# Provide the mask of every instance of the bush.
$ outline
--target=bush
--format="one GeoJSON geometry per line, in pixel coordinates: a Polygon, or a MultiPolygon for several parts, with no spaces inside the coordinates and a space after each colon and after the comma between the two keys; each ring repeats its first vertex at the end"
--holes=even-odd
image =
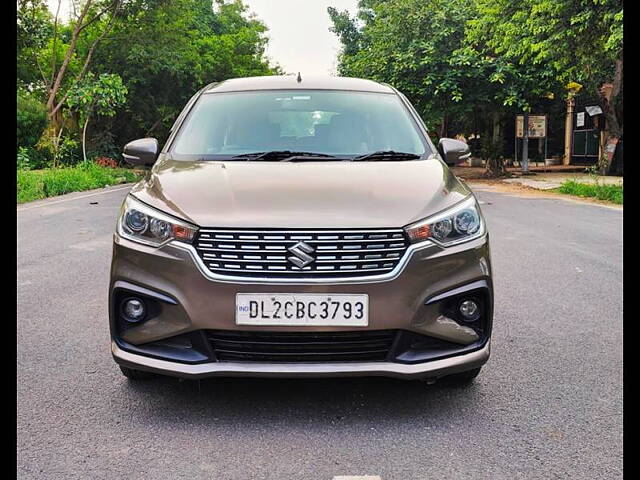
{"type": "Polygon", "coordinates": [[[97,127],[97,132],[92,134],[87,147],[88,149],[87,154],[89,158],[99,157],[116,158],[120,158],[121,149],[116,146],[114,135],[111,132],[112,126],[111,122],[94,123],[94,131],[97,127]]]}
{"type": "Polygon", "coordinates": [[[29,170],[31,167],[31,161],[29,157],[29,149],[26,147],[18,147],[17,158],[17,170],[29,170]]]}
{"type": "Polygon", "coordinates": [[[139,180],[139,175],[131,170],[120,168],[116,169],[99,166],[92,162],[88,162],[72,167],[25,171],[19,170],[17,176],[17,202],[21,203],[68,193],[87,190],[139,180]]]}
{"type": "Polygon", "coordinates": [[[585,197],[589,197],[607,201],[617,204],[623,204],[623,186],[614,184],[612,185],[608,185],[599,183],[591,184],[581,183],[574,181],[566,181],[557,189],[561,193],[585,197]]]}
{"type": "Polygon", "coordinates": [[[48,159],[35,149],[30,147],[18,147],[17,158],[17,166],[18,170],[28,170],[44,168],[49,164],[48,159]]]}
{"type": "Polygon", "coordinates": [[[59,165],[73,165],[79,162],[82,158],[82,154],[79,142],[69,137],[63,137],[60,142],[58,147],[57,158],[59,165]]]}
{"type": "Polygon", "coordinates": [[[112,158],[106,157],[97,157],[94,161],[96,164],[104,167],[111,168],[117,168],[118,166],[118,161],[112,158]]]}
{"type": "Polygon", "coordinates": [[[17,98],[17,146],[32,147],[37,144],[47,124],[47,117],[46,108],[44,104],[27,92],[19,91],[17,98]]]}
{"type": "Polygon", "coordinates": [[[62,165],[69,166],[77,164],[82,158],[82,154],[79,142],[68,136],[64,136],[60,139],[57,150],[53,139],[49,132],[45,132],[40,139],[36,147],[39,155],[43,158],[43,162],[45,166],[50,166],[54,167],[62,165]]]}

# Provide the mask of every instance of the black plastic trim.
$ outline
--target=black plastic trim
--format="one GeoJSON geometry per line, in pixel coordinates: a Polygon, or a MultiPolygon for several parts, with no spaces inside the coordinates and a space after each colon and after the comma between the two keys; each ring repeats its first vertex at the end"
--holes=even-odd
{"type": "Polygon", "coordinates": [[[178,305],[177,300],[163,293],[161,293],[142,287],[136,285],[125,281],[116,281],[111,289],[114,293],[118,290],[125,290],[136,293],[161,301],[174,305],[178,305]]]}
{"type": "Polygon", "coordinates": [[[471,291],[481,289],[486,289],[490,290],[488,282],[485,280],[479,280],[453,289],[450,289],[443,292],[429,297],[425,300],[424,305],[432,304],[443,300],[452,297],[471,291]]]}

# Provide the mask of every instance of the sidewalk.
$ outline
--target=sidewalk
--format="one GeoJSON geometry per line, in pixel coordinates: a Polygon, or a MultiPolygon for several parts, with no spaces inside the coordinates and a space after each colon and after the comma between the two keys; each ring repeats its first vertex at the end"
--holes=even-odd
{"type": "Polygon", "coordinates": [[[595,176],[584,173],[539,173],[534,175],[511,178],[502,181],[509,183],[518,183],[533,188],[544,190],[548,190],[560,187],[565,181],[574,181],[578,183],[592,184],[596,183],[611,185],[623,185],[623,177],[611,176],[595,176]]]}
{"type": "MultiPolygon", "coordinates": [[[[520,169],[507,169],[514,177],[502,179],[495,179],[495,181],[500,181],[505,183],[522,185],[540,190],[549,190],[557,188],[565,182],[572,180],[579,183],[591,184],[597,182],[603,184],[612,184],[623,185],[623,177],[615,176],[595,176],[581,172],[534,172],[530,175],[522,176],[520,169]]],[[[455,167],[454,170],[455,175],[468,180],[480,180],[485,167],[455,167]]]]}

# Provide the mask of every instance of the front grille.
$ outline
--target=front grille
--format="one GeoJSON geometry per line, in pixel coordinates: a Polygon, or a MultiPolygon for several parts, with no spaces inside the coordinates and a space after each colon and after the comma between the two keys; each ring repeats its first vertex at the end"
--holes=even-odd
{"type": "Polygon", "coordinates": [[[218,361],[252,361],[275,362],[337,362],[360,361],[385,361],[397,333],[396,329],[379,331],[339,332],[255,332],[233,331],[207,331],[207,337],[218,361]]]}
{"type": "Polygon", "coordinates": [[[249,277],[317,278],[374,276],[389,272],[396,267],[408,247],[408,241],[402,229],[339,230],[241,230],[204,228],[199,231],[194,243],[200,257],[210,271],[221,275],[249,277]]]}

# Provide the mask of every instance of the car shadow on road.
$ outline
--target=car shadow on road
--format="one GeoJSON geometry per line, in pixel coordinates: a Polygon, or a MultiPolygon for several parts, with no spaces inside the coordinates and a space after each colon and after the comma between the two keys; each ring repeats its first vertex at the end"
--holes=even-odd
{"type": "Polygon", "coordinates": [[[124,382],[123,386],[129,399],[134,401],[121,407],[130,413],[132,408],[144,409],[145,417],[154,422],[205,424],[243,426],[250,429],[265,425],[295,427],[317,423],[323,425],[355,425],[382,428],[388,420],[390,429],[397,427],[399,421],[426,423],[449,422],[472,405],[475,413],[482,408],[484,397],[482,375],[474,383],[465,387],[454,385],[444,380],[430,386],[422,382],[380,378],[295,379],[225,378],[196,381],[181,381],[170,378],[158,378],[143,382],[124,382]]]}

